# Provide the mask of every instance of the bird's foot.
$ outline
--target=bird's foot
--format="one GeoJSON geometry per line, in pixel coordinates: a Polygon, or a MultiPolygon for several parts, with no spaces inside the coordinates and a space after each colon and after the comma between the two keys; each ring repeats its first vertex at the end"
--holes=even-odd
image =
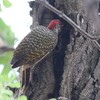
{"type": "Polygon", "coordinates": [[[20,95],[25,94],[29,87],[29,86],[24,85],[24,86],[20,88],[19,93],[20,95]]]}

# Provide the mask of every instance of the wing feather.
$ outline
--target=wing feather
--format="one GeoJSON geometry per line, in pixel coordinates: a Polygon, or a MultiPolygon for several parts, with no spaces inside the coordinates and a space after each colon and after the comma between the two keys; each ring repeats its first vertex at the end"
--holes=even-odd
{"type": "Polygon", "coordinates": [[[56,43],[57,43],[57,39],[54,38],[57,38],[55,34],[54,36],[55,32],[54,34],[52,30],[51,32],[50,30],[42,26],[36,28],[31,32],[23,39],[14,52],[14,53],[11,63],[13,66],[12,66],[13,68],[16,67],[26,64],[28,64],[36,62],[38,60],[53,49],[54,48],[56,43]],[[51,36],[50,31],[52,34],[51,36]],[[40,30],[41,28],[41,32],[40,30]]]}

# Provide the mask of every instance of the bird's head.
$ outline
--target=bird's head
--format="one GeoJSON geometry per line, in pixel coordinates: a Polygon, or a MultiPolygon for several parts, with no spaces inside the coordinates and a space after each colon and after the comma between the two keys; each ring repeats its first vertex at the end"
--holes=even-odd
{"type": "Polygon", "coordinates": [[[48,26],[48,29],[55,31],[57,33],[61,31],[61,23],[59,19],[54,19],[53,21],[52,19],[48,26]]]}

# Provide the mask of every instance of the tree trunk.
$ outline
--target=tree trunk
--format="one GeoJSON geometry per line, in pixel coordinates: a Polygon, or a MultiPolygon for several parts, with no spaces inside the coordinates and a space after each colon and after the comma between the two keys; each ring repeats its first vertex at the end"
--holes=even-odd
{"type": "MultiPolygon", "coordinates": [[[[30,2],[30,6],[32,9],[32,11],[30,11],[30,15],[31,15],[33,19],[33,23],[31,27],[31,30],[34,26],[36,21],[37,21],[42,25],[47,26],[50,20],[59,18],[62,22],[63,24],[63,28],[59,35],[58,43],[56,47],[52,53],[37,65],[35,67],[33,71],[32,72],[32,81],[30,85],[26,91],[24,91],[26,96],[28,97],[28,100],[47,100],[50,98],[56,98],[60,96],[68,98],[68,100],[99,100],[100,94],[99,87],[100,89],[100,71],[99,73],[100,67],[100,53],[96,47],[94,47],[90,40],[84,37],[79,33],[73,27],[58,16],[46,8],[39,4],[32,2],[30,2]]],[[[87,13],[85,9],[84,11],[83,2],[85,0],[48,0],[51,5],[62,11],[68,16],[82,28],[90,34],[92,34],[94,30],[93,29],[93,23],[90,23],[87,19],[86,21],[87,13]]]]}

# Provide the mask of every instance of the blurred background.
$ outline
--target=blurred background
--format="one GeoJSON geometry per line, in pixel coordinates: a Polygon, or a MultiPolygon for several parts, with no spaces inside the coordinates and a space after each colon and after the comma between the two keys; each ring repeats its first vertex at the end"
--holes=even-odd
{"type": "Polygon", "coordinates": [[[8,73],[11,68],[10,61],[12,57],[13,51],[14,49],[18,44],[26,35],[27,34],[28,34],[30,30],[30,26],[32,21],[30,20],[32,20],[29,14],[30,8],[28,2],[31,0],[0,0],[0,74],[2,71],[2,74],[8,73]]]}

